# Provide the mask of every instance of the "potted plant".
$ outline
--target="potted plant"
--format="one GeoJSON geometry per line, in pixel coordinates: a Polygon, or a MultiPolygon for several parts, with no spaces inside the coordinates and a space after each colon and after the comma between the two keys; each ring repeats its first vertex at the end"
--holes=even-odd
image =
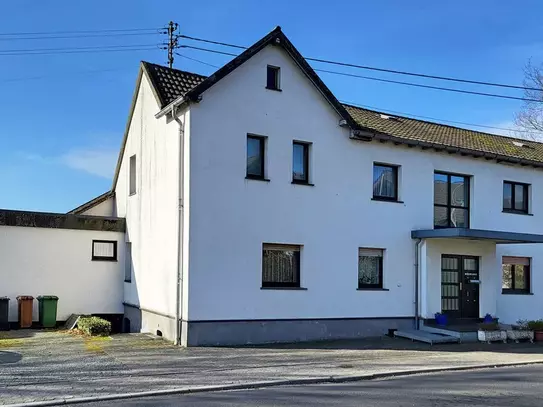
{"type": "Polygon", "coordinates": [[[483,323],[487,323],[498,322],[498,318],[491,315],[492,314],[487,313],[483,319],[483,323]]]}
{"type": "Polygon", "coordinates": [[[527,339],[533,343],[534,339],[534,331],[530,329],[528,325],[528,321],[524,320],[518,320],[516,325],[512,325],[510,329],[507,329],[507,339],[515,341],[517,343],[522,339],[527,339]]]}
{"type": "Polygon", "coordinates": [[[538,319],[540,320],[536,320],[528,321],[527,324],[528,329],[534,331],[534,335],[535,341],[543,341],[543,319],[538,319]]]}
{"type": "Polygon", "coordinates": [[[446,315],[442,313],[438,312],[436,313],[435,314],[435,320],[437,325],[442,326],[446,326],[448,321],[447,319],[447,315],[446,315]]]}
{"type": "Polygon", "coordinates": [[[490,322],[486,323],[482,322],[484,323],[479,324],[478,333],[478,337],[479,341],[489,343],[495,341],[501,341],[505,343],[507,342],[507,336],[506,331],[502,330],[497,322],[490,322]]]}

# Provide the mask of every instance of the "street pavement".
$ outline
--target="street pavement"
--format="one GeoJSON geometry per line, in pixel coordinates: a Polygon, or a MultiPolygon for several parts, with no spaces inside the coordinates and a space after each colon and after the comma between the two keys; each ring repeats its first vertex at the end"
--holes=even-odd
{"type": "Polygon", "coordinates": [[[274,384],[278,381],[326,381],[332,379],[433,369],[462,368],[485,365],[543,362],[543,344],[515,343],[429,345],[400,339],[382,338],[362,340],[233,348],[182,348],[176,347],[159,338],[143,334],[114,335],[110,338],[84,338],[64,332],[38,331],[13,331],[0,334],[0,405],[56,400],[60,402],[76,398],[123,395],[142,392],[176,392],[199,389],[209,386],[250,386],[255,382],[274,384]]]}
{"type": "Polygon", "coordinates": [[[391,407],[413,406],[422,407],[444,407],[459,406],[482,407],[540,407],[543,403],[543,366],[538,365],[533,366],[484,369],[471,371],[431,374],[343,384],[325,384],[306,386],[288,386],[263,389],[154,397],[138,399],[110,401],[102,403],[81,404],[82,407],[103,407],[111,405],[118,407],[135,407],[156,406],[173,407],[178,406],[217,407],[251,406],[258,407],[287,406],[323,406],[364,407],[368,406],[391,407]]]}

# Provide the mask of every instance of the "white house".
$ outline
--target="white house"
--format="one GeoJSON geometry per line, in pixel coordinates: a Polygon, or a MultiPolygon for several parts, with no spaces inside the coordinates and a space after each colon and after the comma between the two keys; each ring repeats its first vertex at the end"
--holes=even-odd
{"type": "Polygon", "coordinates": [[[442,311],[453,321],[477,320],[490,313],[504,322],[543,317],[543,255],[538,244],[543,242],[543,216],[535,203],[543,200],[543,144],[389,115],[340,103],[278,27],[209,77],[142,62],[111,191],[73,211],[77,214],[125,218],[126,264],[123,301],[125,317],[132,331],[157,333],[183,345],[238,344],[382,335],[389,329],[412,327],[442,311]]]}

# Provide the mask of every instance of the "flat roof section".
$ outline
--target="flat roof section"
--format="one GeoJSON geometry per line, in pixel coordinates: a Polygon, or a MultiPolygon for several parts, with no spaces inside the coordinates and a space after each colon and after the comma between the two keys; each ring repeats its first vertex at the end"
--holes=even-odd
{"type": "Polygon", "coordinates": [[[125,218],[120,218],[82,215],[53,213],[24,211],[0,209],[0,226],[38,227],[41,228],[66,229],[106,231],[117,232],[125,232],[125,218]]]}

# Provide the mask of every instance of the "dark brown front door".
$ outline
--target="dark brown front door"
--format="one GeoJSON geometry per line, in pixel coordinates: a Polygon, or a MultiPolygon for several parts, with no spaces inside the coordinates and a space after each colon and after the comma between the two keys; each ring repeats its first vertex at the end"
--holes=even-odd
{"type": "Polygon", "coordinates": [[[479,258],[471,256],[451,255],[442,255],[441,269],[441,284],[442,312],[454,319],[459,318],[467,319],[479,317],[479,258]]]}

